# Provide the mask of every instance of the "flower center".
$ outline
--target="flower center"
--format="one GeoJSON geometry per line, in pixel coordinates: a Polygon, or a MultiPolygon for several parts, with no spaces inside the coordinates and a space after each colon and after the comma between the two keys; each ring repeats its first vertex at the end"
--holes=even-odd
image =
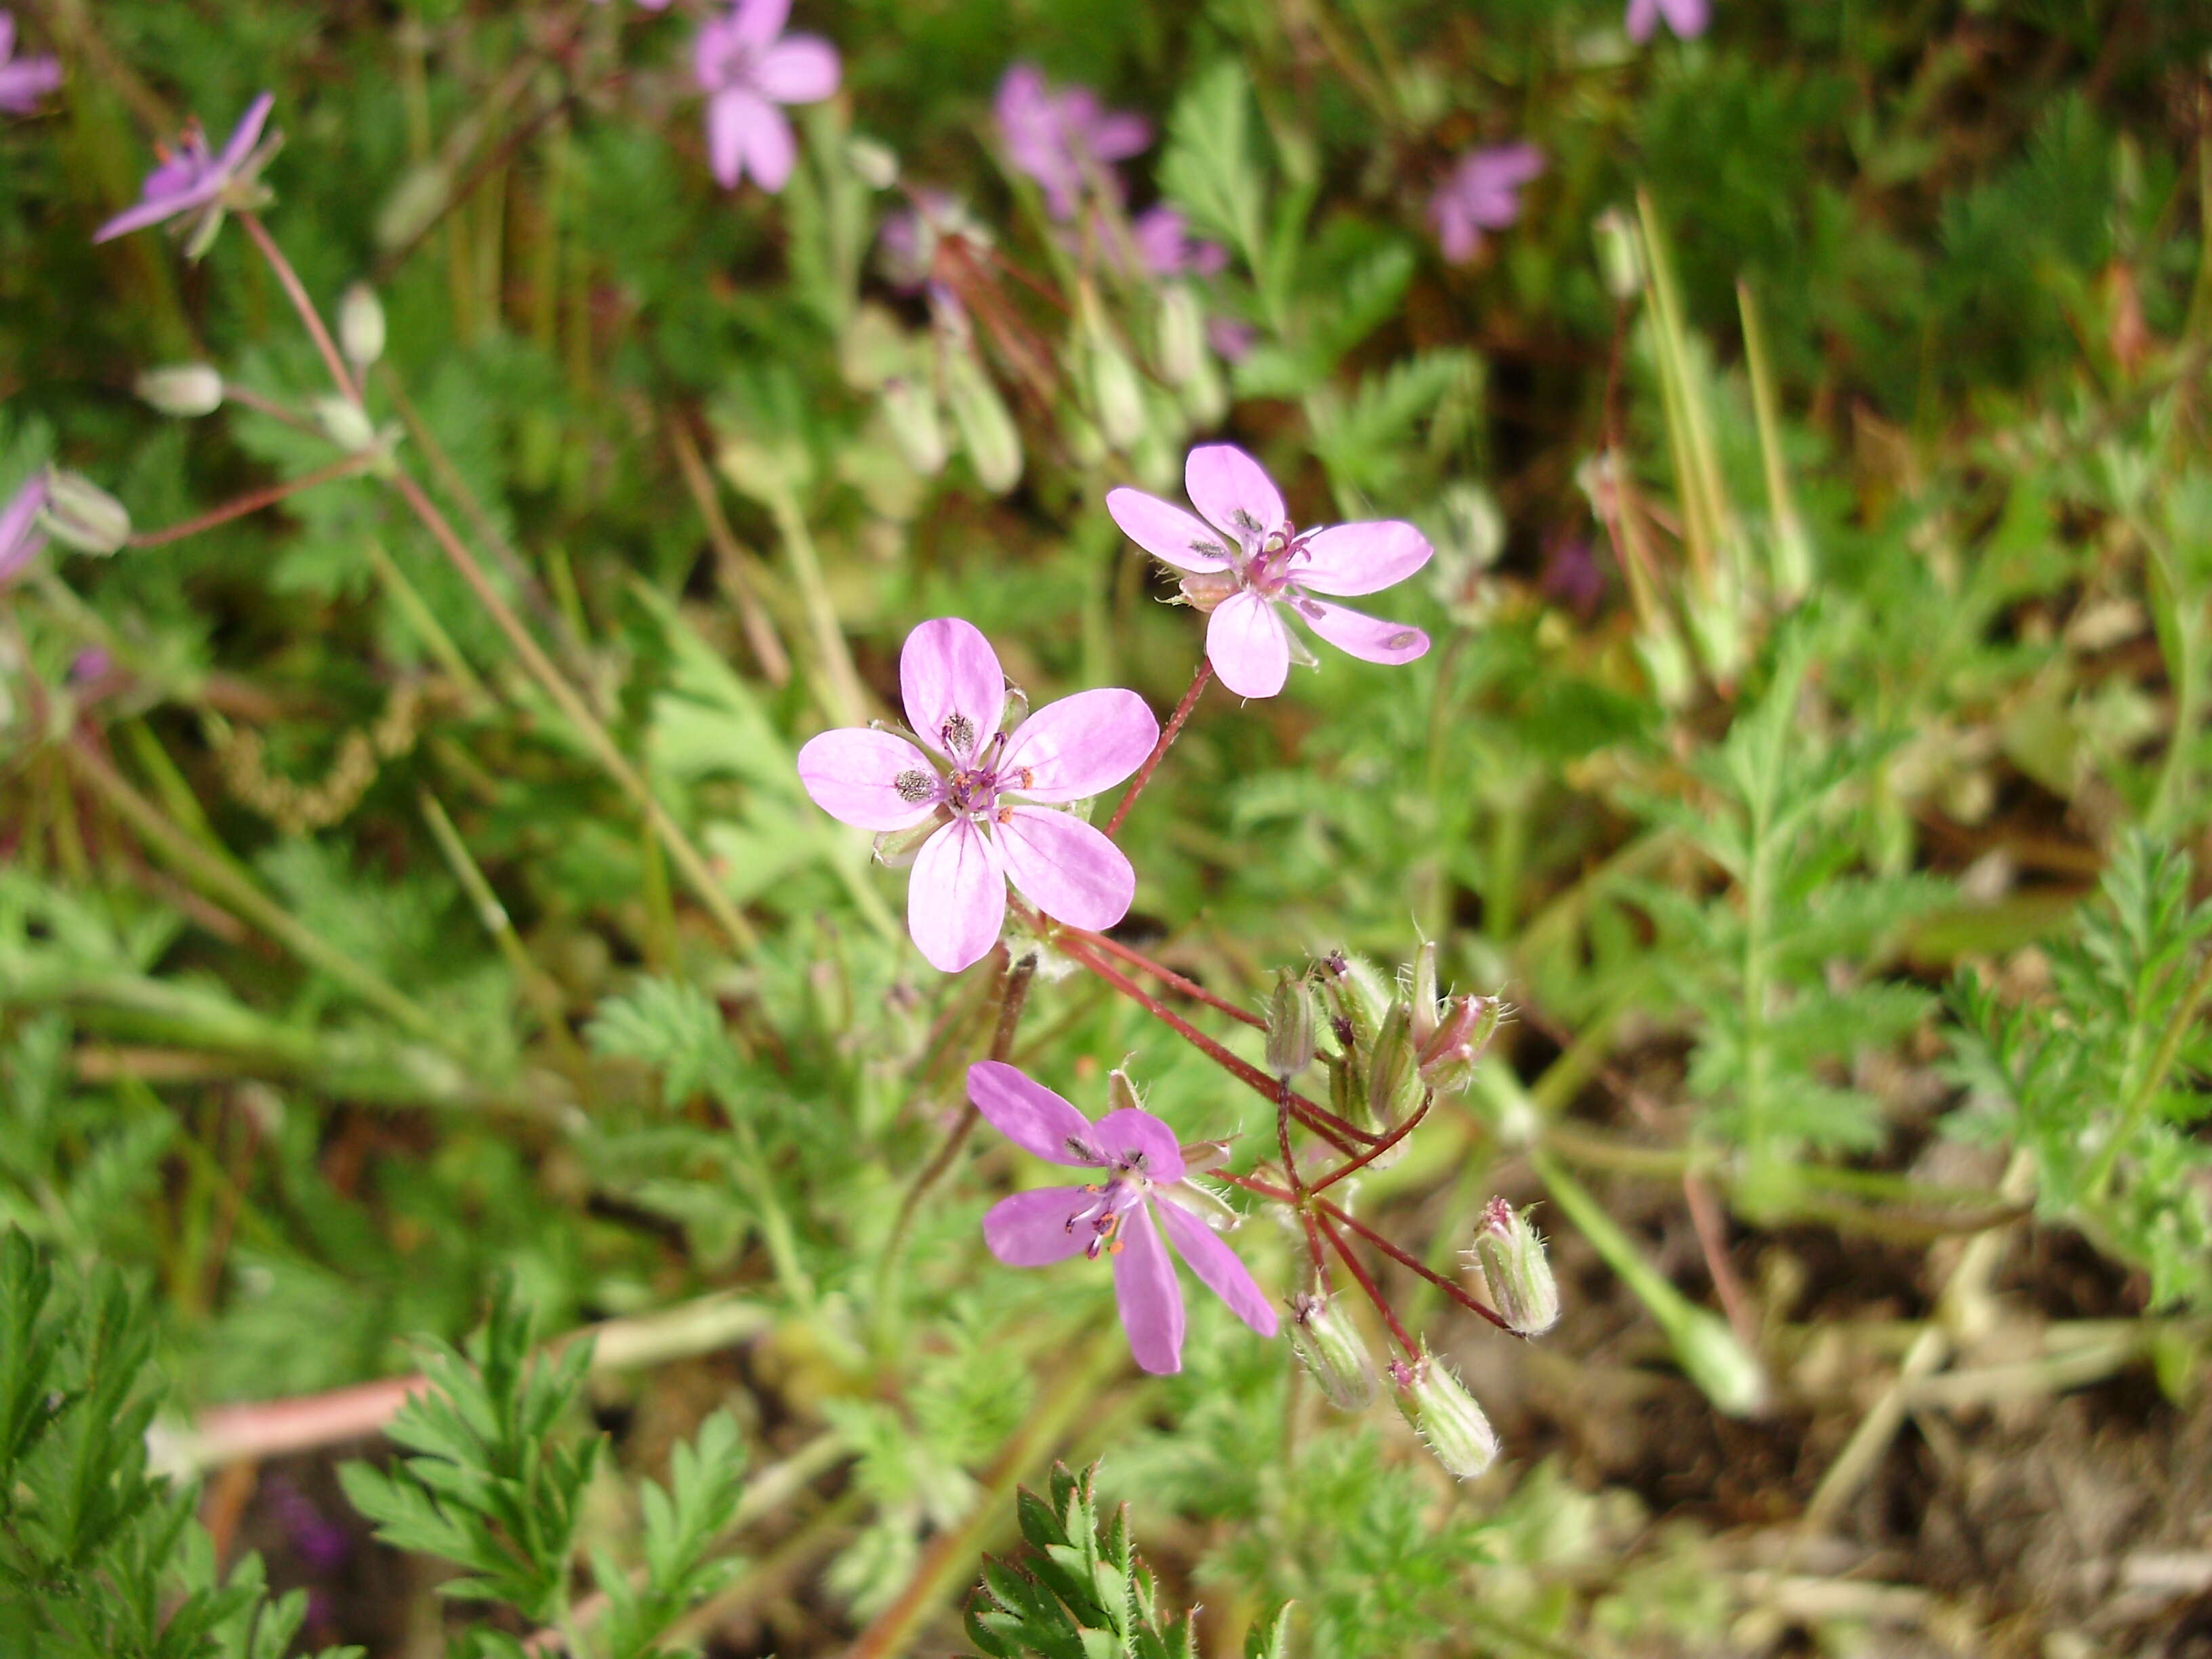
{"type": "Polygon", "coordinates": [[[1304,552],[1304,542],[1293,526],[1287,524],[1260,538],[1254,525],[1254,536],[1247,540],[1245,554],[1238,574],[1245,587],[1262,598],[1274,599],[1290,585],[1294,562],[1304,552]]]}
{"type": "MultiPolygon", "coordinates": [[[[955,813],[965,816],[997,814],[1000,792],[1021,790],[1033,783],[1033,770],[1024,766],[1001,769],[999,764],[1006,744],[1006,733],[996,732],[971,759],[965,758],[975,742],[975,726],[964,715],[954,714],[946,720],[942,735],[948,750],[957,758],[954,769],[944,781],[941,799],[955,813]]],[[[908,779],[917,775],[902,775],[896,784],[903,798],[918,799],[925,797],[908,794],[908,779]]]]}
{"type": "Polygon", "coordinates": [[[1091,1201],[1071,1213],[1064,1225],[1070,1235],[1088,1231],[1084,1252],[1088,1259],[1096,1260],[1102,1254],[1118,1255],[1123,1247],[1121,1230],[1125,1217],[1141,1204],[1152,1182],[1146,1171],[1146,1158],[1140,1151],[1131,1151],[1106,1162],[1114,1176],[1105,1182],[1087,1184],[1080,1189],[1091,1201]]]}

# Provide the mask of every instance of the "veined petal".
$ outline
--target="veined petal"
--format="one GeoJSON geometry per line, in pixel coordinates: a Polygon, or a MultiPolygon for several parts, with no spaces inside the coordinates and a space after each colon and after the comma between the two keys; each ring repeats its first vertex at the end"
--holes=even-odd
{"type": "Polygon", "coordinates": [[[780,35],[788,18],[792,0],[737,0],[726,23],[734,40],[748,47],[763,47],[780,35]]]}
{"type": "Polygon", "coordinates": [[[1146,1176],[1155,1182],[1171,1182],[1182,1180],[1185,1167],[1176,1134],[1163,1121],[1140,1108],[1127,1108],[1108,1113],[1087,1130],[1091,1140],[1109,1159],[1130,1158],[1133,1154],[1142,1154],[1146,1176]]]}
{"type": "Polygon", "coordinates": [[[1166,1194],[1158,1194],[1158,1217],[1176,1251],[1198,1278],[1219,1297],[1241,1320],[1262,1336],[1273,1337],[1279,1328],[1274,1308],[1234,1251],[1200,1218],[1182,1207],[1166,1194]]]}
{"type": "Polygon", "coordinates": [[[1091,1227],[1069,1228],[1067,1220],[1097,1201],[1079,1188],[1055,1188],[1022,1192],[1000,1200],[988,1212],[982,1224],[986,1244],[998,1261],[1009,1266],[1032,1267],[1052,1264],[1082,1252],[1095,1236],[1091,1227]]]}
{"type": "Polygon", "coordinates": [[[1045,808],[1017,805],[1006,809],[995,829],[1006,875],[1017,890],[1047,915],[1074,927],[1093,930],[1112,927],[1123,918],[1134,895],[1134,872],[1127,858],[1103,832],[1070,814],[1045,808]]]}
{"type": "Polygon", "coordinates": [[[1302,596],[1292,602],[1292,609],[1319,636],[1351,655],[1376,663],[1399,665],[1418,659],[1429,649],[1430,639],[1422,629],[1302,596]]]}
{"type": "Polygon", "coordinates": [[[1091,1124],[1073,1104],[1009,1064],[986,1060],[971,1065],[966,1076],[969,1097],[978,1111],[996,1129],[1031,1154],[1052,1163],[1072,1166],[1096,1166],[1103,1164],[1091,1124]]]}
{"type": "Polygon", "coordinates": [[[1155,1375],[1174,1374],[1181,1370],[1181,1352],[1185,1330],[1185,1313],[1172,1264],[1147,1207],[1140,1206],[1127,1213],[1115,1239],[1121,1247],[1113,1258],[1118,1310],[1139,1367],[1155,1375]]]}
{"type": "Polygon", "coordinates": [[[1079,693],[1037,709],[1013,732],[997,769],[1003,787],[1029,800],[1052,803],[1074,801],[1094,795],[1128,777],[1143,762],[1159,737],[1158,723],[1140,696],[1127,690],[1108,688],[1079,693]],[[1017,783],[1006,781],[1018,775],[1017,769],[1027,769],[1030,777],[1017,783]]]}
{"type": "Polygon", "coordinates": [[[939,831],[924,846],[911,872],[908,902],[909,932],[924,958],[942,972],[959,972],[987,956],[998,940],[1003,924],[1006,902],[1005,875],[998,848],[970,820],[962,817],[939,831]]]}
{"type": "Polygon", "coordinates": [[[1348,596],[1370,593],[1396,584],[1419,571],[1433,555],[1430,543],[1414,526],[1401,521],[1369,521],[1328,527],[1304,539],[1299,556],[1286,566],[1286,574],[1297,586],[1327,594],[1348,596]]]}
{"type": "Polygon", "coordinates": [[[1110,490],[1106,498],[1107,509],[1119,527],[1144,550],[1178,569],[1203,574],[1228,569],[1230,549],[1214,530],[1188,513],[1148,494],[1126,486],[1110,490]]]}
{"type": "Polygon", "coordinates": [[[1240,697],[1267,697],[1279,694],[1287,678],[1290,659],[1289,641],[1273,602],[1247,591],[1235,594],[1213,610],[1208,623],[1207,653],[1224,685],[1240,697]]]}
{"type": "Polygon", "coordinates": [[[771,194],[779,193],[788,179],[795,161],[796,141],[788,119],[775,105],[749,93],[742,94],[754,107],[746,112],[743,130],[744,165],[762,188],[771,194]]]}
{"type": "Polygon", "coordinates": [[[794,35],[778,40],[764,51],[754,64],[751,77],[753,86],[767,98],[786,104],[813,102],[829,98],[838,89],[841,70],[839,54],[829,42],[812,35],[794,35]]]}
{"type": "Polygon", "coordinates": [[[928,757],[913,744],[891,732],[864,728],[845,728],[820,732],[803,747],[797,758],[797,772],[808,794],[822,809],[843,823],[880,832],[908,829],[923,822],[934,810],[941,782],[928,757]],[[928,793],[917,801],[910,792],[925,785],[928,793]]]}
{"type": "Polygon", "coordinates": [[[1005,705],[1005,677],[994,652],[980,630],[961,618],[940,618],[922,623],[908,634],[901,657],[902,697],[910,726],[922,742],[958,764],[967,763],[998,727],[1005,705]],[[957,720],[965,724],[964,746],[955,753],[954,738],[947,734],[957,720]]]}
{"type": "Polygon", "coordinates": [[[1190,451],[1186,462],[1186,489],[1202,517],[1231,538],[1254,543],[1285,526],[1288,514],[1279,492],[1258,463],[1238,447],[1223,444],[1198,447],[1190,451]]]}

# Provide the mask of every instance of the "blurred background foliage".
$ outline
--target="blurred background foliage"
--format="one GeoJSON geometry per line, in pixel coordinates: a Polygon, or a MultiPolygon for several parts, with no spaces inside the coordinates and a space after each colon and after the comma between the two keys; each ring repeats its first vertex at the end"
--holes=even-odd
{"type": "MultiPolygon", "coordinates": [[[[387,320],[367,406],[576,700],[560,702],[380,469],[182,538],[94,560],[49,549],[0,594],[0,1627],[59,1651],[283,1654],[295,1642],[505,1654],[540,1627],[592,1654],[942,1651],[987,1552],[1030,1545],[968,1626],[978,1645],[1082,1626],[1089,1651],[1372,1653],[2168,1652],[2206,1620],[2204,1353],[2212,1187],[2202,1099],[2212,340],[2212,15],[2154,0],[1719,0],[1702,36],[1631,43],[1612,0],[799,1],[845,64],[781,193],[721,190],[707,168],[686,19],[627,5],[16,0],[17,50],[59,55],[62,89],[0,130],[0,494],[52,459],[114,491],[144,533],[331,464],[319,360],[237,228],[191,264],[157,235],[89,241],[190,113],[219,134],[261,88],[277,94],[270,228],[325,310],[365,281],[387,320]],[[1362,1213],[1448,1272],[1492,1193],[1540,1206],[1568,1310],[1543,1345],[1509,1344],[1412,1286],[1402,1304],[1490,1406],[1507,1458],[1461,1488],[1390,1419],[1335,1417],[1273,1346],[1206,1308],[1176,1379],[1127,1371],[1103,1276],[997,1269],[976,1230],[1013,1161],[981,1145],[896,1227],[991,1032],[996,972],[935,975],[898,925],[904,883],[803,799],[791,757],[815,731],[895,709],[898,645],[927,617],[974,620],[1035,702],[1104,684],[1175,703],[1200,635],[1100,507],[1117,483],[1173,494],[1186,445],[1220,435],[1267,462],[1301,521],[1411,517],[1437,556],[1394,601],[1437,643],[1404,670],[1332,659],[1264,704],[1210,692],[1124,836],[1140,881],[1122,937],[1239,1002],[1331,949],[1396,964],[1435,939],[1449,981],[1516,1010],[1472,1088],[1358,1190],[1362,1213]],[[990,100],[1018,59],[1149,119],[1154,141],[1070,229],[1008,159],[990,100]],[[230,1408],[398,1376],[428,1363],[442,1382],[392,1432],[258,1441],[230,1408]],[[1442,257],[1429,200],[1465,152],[1526,142],[1545,165],[1468,263],[1442,257]],[[1139,271],[1113,247],[1158,204],[1226,252],[1218,270],[1139,271]],[[145,368],[213,362],[234,392],[208,419],[166,419],[132,393],[145,368]],[[968,216],[917,284],[880,233],[941,190],[968,216]],[[670,833],[609,773],[594,730],[638,769],[670,833]],[[1056,1455],[1100,1475],[1018,1511],[1056,1455]],[[599,1328],[532,1375],[531,1340],[599,1328]]],[[[1124,1057],[1178,1132],[1269,1153],[1268,1109],[1099,984],[1045,975],[1013,1057],[1091,1112],[1124,1057]]],[[[1264,1284],[1295,1290],[1293,1241],[1265,1223],[1238,1237],[1264,1284]]]]}

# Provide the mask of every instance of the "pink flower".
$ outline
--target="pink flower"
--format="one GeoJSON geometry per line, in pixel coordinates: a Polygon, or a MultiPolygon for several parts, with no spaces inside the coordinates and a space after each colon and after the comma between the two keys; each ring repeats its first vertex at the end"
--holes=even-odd
{"type": "Polygon", "coordinates": [[[707,126],[710,165],[719,183],[734,189],[746,171],[769,192],[779,192],[789,177],[795,158],[795,144],[789,122],[777,106],[826,100],[836,91],[842,74],[836,48],[817,36],[782,34],[791,0],[737,0],[729,14],[702,24],[695,48],[696,78],[708,96],[707,126]]]}
{"type": "Polygon", "coordinates": [[[4,589],[45,546],[47,538],[39,519],[47,499],[46,469],[40,468],[24,482],[0,511],[0,589],[4,589]]]}
{"type": "Polygon", "coordinates": [[[1050,215],[1062,221],[1073,216],[1084,185],[1110,163],[1142,152],[1151,143],[1150,125],[1138,114],[1103,110],[1095,93],[1081,86],[1054,89],[1034,64],[1017,64],[1006,71],[994,98],[994,114],[1011,164],[1041,185],[1050,215]]]}
{"type": "Polygon", "coordinates": [[[1186,489],[1206,523],[1166,501],[1127,487],[1109,492],[1107,507],[1119,526],[1143,548],[1185,574],[1185,595],[1209,616],[1206,648],[1223,684],[1241,697],[1265,697],[1279,693],[1286,681],[1294,645],[1277,609],[1285,606],[1330,644],[1364,660],[1396,665],[1416,659],[1429,649],[1425,632],[1314,599],[1312,593],[1360,596],[1405,580],[1429,561],[1432,547],[1413,526],[1400,521],[1364,522],[1301,532],[1291,524],[1277,488],[1253,459],[1232,445],[1195,447],[1187,458],[1186,489]]]}
{"type": "Polygon", "coordinates": [[[11,12],[0,9],[0,112],[23,114],[33,112],[40,100],[59,86],[63,77],[61,65],[56,58],[44,55],[15,57],[15,24],[11,12]]]}
{"type": "Polygon", "coordinates": [[[1155,276],[1171,277],[1189,275],[1210,276],[1218,274],[1227,265],[1227,250],[1219,244],[1192,237],[1185,216],[1178,210],[1163,204],[1138,215],[1131,225],[1131,239],[1146,269],[1155,276]]]}
{"type": "MultiPolygon", "coordinates": [[[[637,0],[637,3],[644,9],[654,11],[660,11],[667,9],[672,0],[637,0]]],[[[594,0],[594,3],[605,3],[605,0],[594,0]]]]}
{"type": "Polygon", "coordinates": [[[258,177],[282,144],[281,133],[261,137],[273,105],[273,95],[264,92],[249,106],[221,153],[212,153],[197,121],[188,126],[175,152],[162,151],[161,163],[144,180],[140,204],[107,221],[94,234],[97,244],[182,215],[191,216],[183,229],[185,257],[197,259],[210,246],[228,210],[257,208],[267,198],[258,177]]]}
{"type": "Polygon", "coordinates": [[[1090,690],[1037,709],[1010,731],[1000,730],[1007,696],[997,656],[979,630],[959,618],[925,622],[909,635],[900,659],[902,698],[914,737],[873,726],[821,732],[803,748],[796,762],[802,783],[817,805],[841,821],[881,833],[915,831],[934,818],[939,824],[915,858],[908,898],[909,932],[924,957],[940,970],[957,973],[988,955],[1001,933],[1008,883],[1046,915],[1079,927],[1100,930],[1121,921],[1133,896],[1134,872],[1127,859],[1103,833],[1071,813],[1049,808],[1089,798],[1128,777],[1150,753],[1159,727],[1141,698],[1127,690],[1090,690]]]}
{"type": "Polygon", "coordinates": [[[1266,1338],[1277,1333],[1276,1313],[1239,1259],[1188,1205],[1200,1196],[1186,1180],[1186,1159],[1168,1125],[1136,1106],[1111,1110],[1094,1125],[1069,1103],[1009,1065],[985,1060],[969,1067],[969,1098],[988,1121],[1024,1150],[1056,1164],[1104,1170],[1103,1182],[1022,1192],[998,1202],[983,1218],[985,1242],[999,1261],[1017,1267],[1048,1266],[1080,1253],[1095,1261],[1103,1252],[1112,1256],[1119,1312],[1138,1365],[1149,1373],[1170,1374],[1180,1370],[1185,1320],[1182,1293],[1158,1229],[1163,1226],[1188,1267],[1250,1328],[1266,1338]]]}
{"type": "Polygon", "coordinates": [[[1512,223],[1520,215],[1519,188],[1543,170],[1541,153],[1533,145],[1524,143],[1472,151],[1463,157],[1431,198],[1430,214],[1446,258],[1455,264],[1471,260],[1481,246],[1483,229],[1500,228],[1512,223]]]}
{"type": "Polygon", "coordinates": [[[1640,43],[1650,39],[1662,15],[1673,33],[1681,40],[1694,39],[1706,31],[1710,20],[1708,0],[1630,0],[1624,25],[1631,39],[1640,43]]]}

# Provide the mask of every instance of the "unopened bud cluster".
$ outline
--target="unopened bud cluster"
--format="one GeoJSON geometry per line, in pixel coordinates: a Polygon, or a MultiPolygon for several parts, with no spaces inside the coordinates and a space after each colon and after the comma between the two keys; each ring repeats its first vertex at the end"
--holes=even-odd
{"type": "Polygon", "coordinates": [[[1406,1123],[1431,1097],[1462,1091],[1503,1018],[1504,1005],[1493,996],[1437,994],[1435,945],[1425,942],[1413,963],[1394,981],[1363,958],[1338,951],[1323,959],[1311,976],[1280,983],[1269,1007],[1269,1064],[1277,1075],[1292,1075],[1279,1064],[1306,1055],[1321,1059],[1329,1070],[1331,1110],[1364,1129],[1387,1133],[1406,1123]],[[1309,1020],[1315,1037],[1311,1051],[1302,1048],[1309,1020]]]}

